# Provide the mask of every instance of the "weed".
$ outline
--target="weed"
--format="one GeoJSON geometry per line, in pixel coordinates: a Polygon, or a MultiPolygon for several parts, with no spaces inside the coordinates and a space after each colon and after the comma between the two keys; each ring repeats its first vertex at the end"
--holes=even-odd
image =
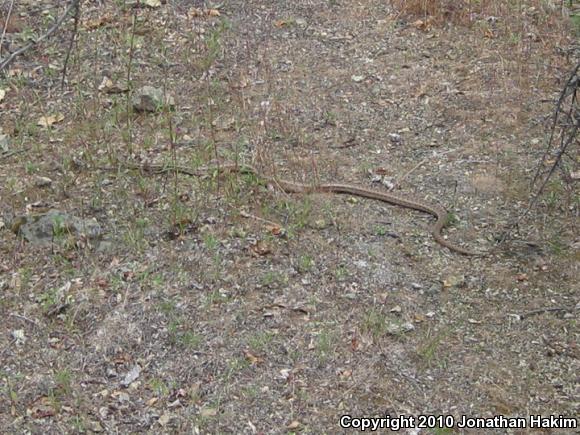
{"type": "Polygon", "coordinates": [[[207,232],[203,234],[203,242],[206,248],[210,251],[216,251],[220,243],[216,236],[209,232],[207,232]]]}
{"type": "Polygon", "coordinates": [[[253,336],[248,339],[248,345],[252,350],[257,352],[261,352],[267,349],[271,344],[275,336],[272,332],[267,331],[265,332],[260,332],[253,336]]]}
{"type": "Polygon", "coordinates": [[[306,255],[301,255],[298,262],[298,268],[299,272],[304,273],[311,271],[314,265],[315,264],[313,259],[312,256],[305,254],[306,255]]]}
{"type": "Polygon", "coordinates": [[[334,354],[338,339],[337,333],[330,329],[324,329],[317,334],[316,341],[316,349],[317,355],[319,362],[324,362],[329,360],[334,354]]]}
{"type": "Polygon", "coordinates": [[[169,300],[165,300],[160,303],[160,309],[162,313],[169,317],[170,316],[174,314],[176,310],[176,303],[174,300],[170,299],[169,300]]]}
{"type": "Polygon", "coordinates": [[[218,304],[226,302],[229,300],[229,296],[225,294],[218,289],[219,290],[214,290],[207,294],[205,301],[206,308],[214,304],[218,304]]]}
{"type": "Polygon", "coordinates": [[[198,349],[201,344],[203,340],[202,336],[191,331],[186,331],[180,336],[179,340],[184,347],[191,349],[198,349]]]}
{"type": "Polygon", "coordinates": [[[349,272],[346,266],[341,264],[342,265],[339,265],[335,271],[336,280],[341,281],[345,279],[349,276],[349,272]]]}
{"type": "Polygon", "coordinates": [[[228,369],[225,375],[226,379],[230,379],[232,375],[241,371],[245,369],[250,366],[250,362],[245,359],[246,358],[240,357],[235,357],[228,361],[228,369]]]}
{"type": "Polygon", "coordinates": [[[169,388],[168,387],[164,381],[158,378],[152,378],[149,382],[149,386],[154,393],[155,394],[160,397],[167,396],[169,392],[169,388]]]}
{"type": "MultiPolygon", "coordinates": [[[[442,331],[437,333],[433,336],[431,336],[431,331],[429,331],[423,343],[418,346],[417,353],[428,366],[432,366],[431,365],[433,361],[438,355],[438,350],[441,344],[445,338],[449,335],[449,331],[442,331]]],[[[440,364],[445,364],[445,362],[441,359],[440,364]]]]}
{"type": "Polygon", "coordinates": [[[288,277],[280,272],[276,271],[268,271],[262,276],[261,281],[262,285],[270,288],[279,286],[287,284],[288,280],[288,277]]]}
{"type": "Polygon", "coordinates": [[[69,395],[71,390],[72,377],[72,373],[67,369],[63,369],[55,373],[55,382],[61,392],[65,395],[69,395]]]}
{"type": "Polygon", "coordinates": [[[387,228],[385,226],[379,225],[375,227],[375,233],[377,236],[384,237],[388,232],[387,228]]]}
{"type": "Polygon", "coordinates": [[[362,321],[361,329],[366,332],[371,334],[375,339],[382,336],[386,333],[387,325],[387,319],[385,315],[380,311],[374,308],[368,310],[364,317],[362,321]]]}

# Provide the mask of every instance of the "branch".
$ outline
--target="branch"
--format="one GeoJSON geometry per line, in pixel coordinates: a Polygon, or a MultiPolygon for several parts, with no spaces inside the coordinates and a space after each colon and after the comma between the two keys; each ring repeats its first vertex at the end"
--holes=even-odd
{"type": "Polygon", "coordinates": [[[9,7],[7,14],[6,19],[3,25],[3,29],[2,34],[0,37],[0,56],[2,52],[2,48],[4,41],[5,36],[8,28],[8,24],[10,21],[11,16],[13,9],[14,4],[14,0],[12,0],[9,7]]]}
{"type": "Polygon", "coordinates": [[[0,72],[4,69],[11,63],[12,63],[17,56],[51,36],[60,26],[74,8],[78,7],[80,0],[71,0],[64,13],[53,25],[46,33],[37,39],[31,42],[27,45],[22,47],[13,53],[7,58],[0,63],[0,72]]]}

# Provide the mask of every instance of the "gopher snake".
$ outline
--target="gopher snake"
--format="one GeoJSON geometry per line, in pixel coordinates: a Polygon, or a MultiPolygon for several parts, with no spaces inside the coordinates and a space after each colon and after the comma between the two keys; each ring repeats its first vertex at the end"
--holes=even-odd
{"type": "Polygon", "coordinates": [[[478,256],[483,254],[460,247],[448,241],[440,233],[447,223],[447,211],[440,206],[415,199],[410,199],[388,192],[382,192],[347,184],[324,184],[308,185],[266,176],[251,165],[241,165],[229,163],[195,169],[177,165],[145,164],[137,164],[123,161],[119,161],[120,165],[130,169],[136,169],[156,173],[176,172],[192,176],[201,176],[214,170],[220,173],[238,173],[251,174],[264,181],[279,187],[283,192],[299,194],[324,193],[345,194],[377,200],[394,205],[427,213],[433,216],[437,219],[431,229],[431,233],[436,242],[454,252],[469,256],[478,256]]]}

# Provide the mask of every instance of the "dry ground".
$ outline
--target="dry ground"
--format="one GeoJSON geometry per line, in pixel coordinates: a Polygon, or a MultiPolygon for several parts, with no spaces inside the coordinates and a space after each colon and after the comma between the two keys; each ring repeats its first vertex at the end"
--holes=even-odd
{"type": "MultiPolygon", "coordinates": [[[[0,425],[5,433],[142,432],[159,433],[337,433],[339,416],[443,414],[477,416],[578,415],[580,409],[578,301],[578,199],[556,178],[540,205],[499,253],[483,258],[461,257],[436,244],[429,234],[430,216],[362,199],[327,195],[290,196],[249,176],[189,178],[175,174],[161,176],[115,167],[117,157],[150,162],[178,162],[194,167],[213,160],[253,162],[269,174],[300,181],[321,180],[371,186],[371,179],[398,181],[402,191],[446,206],[453,216],[448,238],[473,248],[487,249],[526,205],[529,181],[545,143],[546,126],[565,76],[576,60],[569,55],[574,33],[559,15],[517,4],[509,20],[471,15],[472,25],[423,21],[397,14],[386,1],[224,1],[218,13],[208,16],[201,1],[169,1],[157,9],[123,7],[123,2],[85,2],[77,46],[71,56],[66,87],[59,86],[70,22],[47,44],[20,57],[0,84],[6,91],[0,124],[18,153],[0,160],[0,208],[5,229],[0,231],[0,353],[0,425]],[[105,229],[103,241],[33,246],[9,230],[14,216],[53,208],[96,219],[105,229]],[[130,113],[127,94],[98,89],[105,76],[122,85],[129,75],[131,89],[150,83],[175,96],[176,110],[150,114],[130,113]],[[42,114],[65,117],[48,128],[36,125],[42,114]],[[521,316],[532,310],[552,307],[568,309],[521,316]],[[52,184],[39,187],[38,176],[51,178],[52,184]]],[[[61,14],[48,2],[17,2],[28,26],[47,24],[46,10],[61,14]]],[[[427,429],[407,433],[453,433],[427,429]]]]}

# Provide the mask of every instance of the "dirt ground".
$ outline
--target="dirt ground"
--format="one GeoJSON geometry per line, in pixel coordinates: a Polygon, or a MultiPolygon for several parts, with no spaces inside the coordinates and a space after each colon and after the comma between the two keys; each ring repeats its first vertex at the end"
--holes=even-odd
{"type": "MultiPolygon", "coordinates": [[[[574,33],[559,14],[518,5],[510,20],[489,14],[470,15],[471,25],[398,14],[388,2],[371,0],[227,1],[215,5],[179,0],[149,9],[124,2],[84,2],[77,41],[68,63],[66,85],[61,88],[61,73],[73,26],[68,19],[53,38],[19,57],[1,80],[0,124],[12,150],[0,159],[0,424],[3,433],[340,433],[339,417],[439,415],[477,417],[579,416],[580,405],[578,192],[555,176],[539,204],[498,250],[484,257],[463,257],[437,244],[428,231],[434,220],[426,214],[346,195],[287,195],[273,184],[248,175],[190,177],[170,171],[159,175],[118,166],[117,159],[146,163],[178,163],[191,167],[233,161],[252,163],[271,176],[309,183],[338,182],[385,190],[395,185],[398,193],[443,205],[450,213],[451,225],[443,231],[449,240],[471,249],[488,250],[526,207],[531,177],[545,148],[547,129],[559,93],[577,58],[574,33]],[[52,208],[95,221],[104,229],[99,241],[66,234],[46,247],[28,243],[18,231],[18,216],[40,214],[52,208]],[[133,113],[127,87],[134,91],[144,85],[156,86],[175,98],[175,109],[148,113],[133,113]]],[[[64,11],[47,2],[16,2],[24,30],[5,37],[17,46],[27,29],[45,25],[64,11]]],[[[578,433],[578,429],[489,429],[485,433],[578,433]]],[[[408,428],[399,433],[441,434],[470,432],[456,426],[447,428],[408,428]]]]}

